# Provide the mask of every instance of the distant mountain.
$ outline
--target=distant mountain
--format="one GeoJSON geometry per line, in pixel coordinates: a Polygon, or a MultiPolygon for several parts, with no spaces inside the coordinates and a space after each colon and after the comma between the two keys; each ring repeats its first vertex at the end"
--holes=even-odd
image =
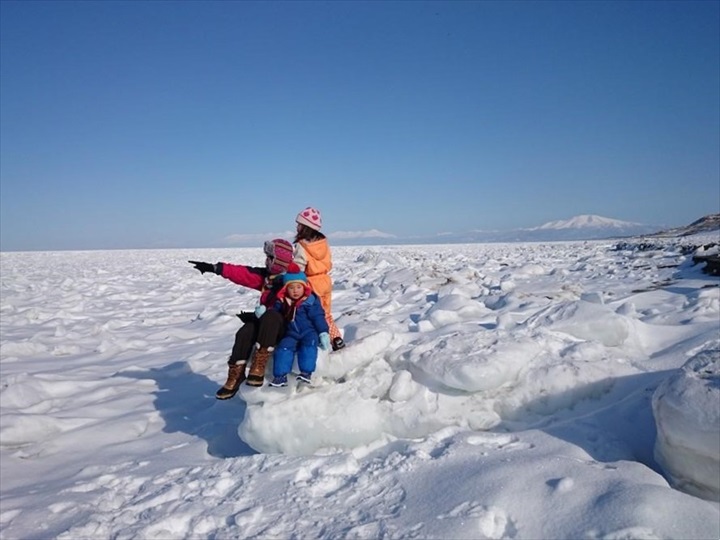
{"type": "Polygon", "coordinates": [[[579,215],[566,220],[548,222],[538,227],[518,230],[516,234],[526,241],[552,241],[575,240],[588,240],[634,236],[648,234],[655,232],[660,228],[656,225],[648,225],[632,222],[623,221],[595,215],[579,215]]]}
{"type": "Polygon", "coordinates": [[[583,229],[622,230],[630,228],[642,228],[647,227],[639,223],[627,222],[595,215],[579,215],[563,221],[552,221],[528,230],[552,230],[583,229]]]}
{"type": "Polygon", "coordinates": [[[681,236],[720,229],[720,214],[714,214],[700,219],[685,227],[663,230],[661,226],[630,222],[594,215],[580,215],[568,219],[548,222],[536,227],[505,230],[474,230],[462,233],[444,233],[434,236],[410,237],[393,237],[387,234],[384,238],[374,237],[351,239],[331,236],[337,245],[418,244],[485,243],[510,242],[544,242],[594,240],[628,238],[640,236],[681,236]]]}
{"type": "Polygon", "coordinates": [[[513,229],[502,231],[489,231],[477,230],[459,234],[448,234],[436,238],[434,242],[445,243],[502,242],[537,242],[560,241],[587,240],[624,237],[648,234],[658,231],[660,227],[631,222],[627,222],[595,215],[579,215],[566,220],[551,221],[537,227],[513,229]]]}

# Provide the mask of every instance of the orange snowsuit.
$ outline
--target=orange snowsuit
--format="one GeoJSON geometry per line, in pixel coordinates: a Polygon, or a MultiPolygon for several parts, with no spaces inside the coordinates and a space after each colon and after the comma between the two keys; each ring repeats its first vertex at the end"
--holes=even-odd
{"type": "Polygon", "coordinates": [[[293,261],[304,271],[313,290],[320,298],[330,330],[331,338],[340,337],[340,333],[334,322],[331,309],[332,303],[332,281],[329,273],[332,268],[332,258],[330,248],[326,238],[314,241],[301,240],[297,242],[293,261]]]}

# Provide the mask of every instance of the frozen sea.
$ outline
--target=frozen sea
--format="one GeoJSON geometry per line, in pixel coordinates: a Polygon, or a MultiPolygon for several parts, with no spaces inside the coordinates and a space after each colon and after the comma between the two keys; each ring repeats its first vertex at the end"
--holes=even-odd
{"type": "Polygon", "coordinates": [[[235,313],[255,307],[259,293],[193,269],[188,259],[262,266],[262,248],[0,253],[0,539],[397,539],[718,539],[720,529],[720,278],[704,274],[684,246],[719,242],[718,233],[701,237],[662,240],[652,249],[619,249],[613,241],[541,243],[350,247],[334,247],[334,316],[348,343],[344,351],[321,353],[313,388],[243,388],[233,400],[217,401],[213,394],[225,379],[227,358],[240,322],[235,313]]]}

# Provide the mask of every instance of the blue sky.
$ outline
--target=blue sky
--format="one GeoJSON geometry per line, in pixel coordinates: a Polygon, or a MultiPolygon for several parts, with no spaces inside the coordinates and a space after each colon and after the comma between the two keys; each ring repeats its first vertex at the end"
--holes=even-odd
{"type": "Polygon", "coordinates": [[[720,210],[720,2],[644,2],[380,2],[142,2],[2,1],[0,8],[0,250],[216,247],[293,230],[295,214],[308,205],[322,210],[326,233],[377,230],[402,237],[469,230],[528,227],[585,213],[649,224],[676,226],[720,210]]]}

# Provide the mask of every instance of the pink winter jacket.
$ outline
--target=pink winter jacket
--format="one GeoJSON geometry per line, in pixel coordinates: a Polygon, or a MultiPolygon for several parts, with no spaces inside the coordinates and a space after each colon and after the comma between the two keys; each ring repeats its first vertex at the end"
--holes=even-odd
{"type": "Polygon", "coordinates": [[[271,307],[277,298],[277,294],[283,286],[282,279],[282,275],[278,276],[270,276],[266,268],[262,267],[252,267],[241,265],[236,265],[229,263],[219,263],[223,265],[221,275],[236,284],[249,288],[257,290],[261,292],[260,303],[267,307],[271,307]]]}

